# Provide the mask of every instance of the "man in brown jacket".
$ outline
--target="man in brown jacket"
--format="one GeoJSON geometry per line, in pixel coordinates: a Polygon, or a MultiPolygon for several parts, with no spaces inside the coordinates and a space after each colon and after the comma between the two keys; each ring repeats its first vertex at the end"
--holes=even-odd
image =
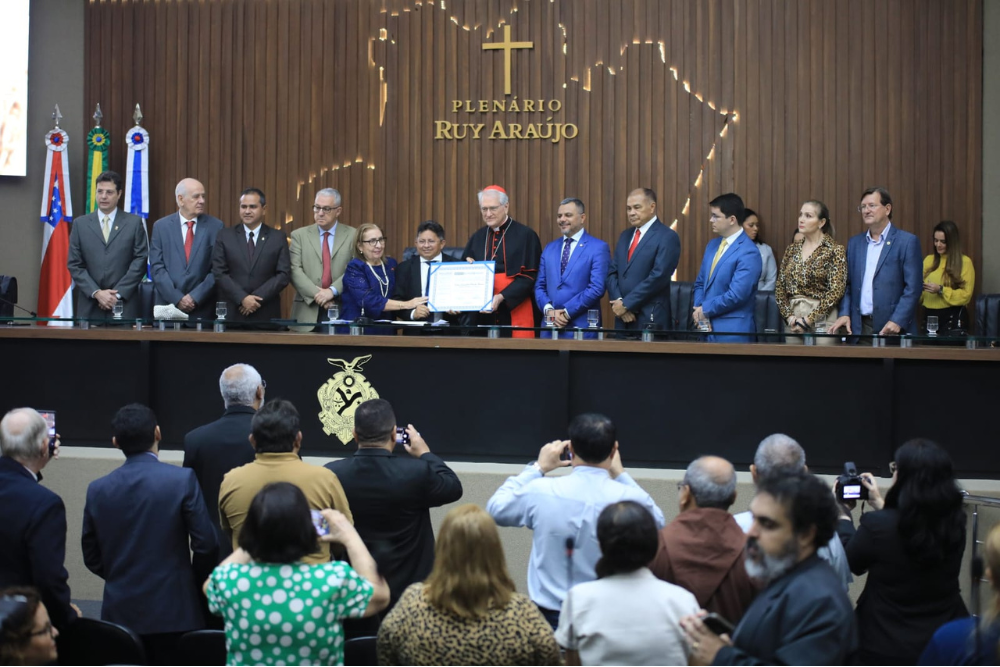
{"type": "Polygon", "coordinates": [[[688,466],[679,490],[680,515],[660,531],[658,552],[650,567],[657,577],[691,591],[705,610],[716,613],[736,625],[758,592],[744,569],[745,535],[728,510],[736,499],[736,473],[730,461],[714,456],[706,456],[697,459],[688,466]]]}

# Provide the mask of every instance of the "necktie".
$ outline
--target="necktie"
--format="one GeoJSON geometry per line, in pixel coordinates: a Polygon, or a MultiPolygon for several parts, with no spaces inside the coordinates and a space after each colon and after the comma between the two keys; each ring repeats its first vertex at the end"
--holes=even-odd
{"type": "MultiPolygon", "coordinates": [[[[570,236],[564,239],[564,246],[561,257],[560,268],[560,274],[564,273],[568,262],[570,257],[570,248],[573,240],[570,236]]],[[[630,253],[631,256],[631,250],[630,253]]]]}
{"type": "Polygon", "coordinates": [[[627,260],[631,261],[632,256],[635,249],[639,242],[640,238],[640,230],[638,227],[636,230],[628,251],[627,260]]]}
{"type": "Polygon", "coordinates": [[[323,232],[323,236],[322,245],[323,243],[322,254],[323,269],[322,276],[322,289],[328,289],[332,283],[331,258],[329,243],[330,232],[323,232]]]}
{"type": "Polygon", "coordinates": [[[252,230],[249,234],[247,245],[248,255],[248,259],[250,263],[252,263],[254,254],[255,247],[254,240],[254,233],[252,230]]]}
{"type": "Polygon", "coordinates": [[[425,275],[424,286],[424,296],[429,296],[429,289],[430,273],[432,264],[437,263],[432,261],[424,261],[423,263],[426,269],[425,275]]]}
{"type": "Polygon", "coordinates": [[[102,225],[102,230],[104,239],[106,243],[108,242],[110,233],[110,218],[107,216],[103,216],[102,225]]]}
{"type": "Polygon", "coordinates": [[[714,257],[712,264],[711,264],[709,277],[711,277],[718,262],[722,254],[727,246],[728,242],[727,240],[723,239],[714,257]]]}
{"type": "Polygon", "coordinates": [[[184,243],[184,247],[186,262],[190,262],[190,257],[193,244],[194,234],[194,229],[195,221],[191,220],[186,223],[188,228],[184,243]]]}

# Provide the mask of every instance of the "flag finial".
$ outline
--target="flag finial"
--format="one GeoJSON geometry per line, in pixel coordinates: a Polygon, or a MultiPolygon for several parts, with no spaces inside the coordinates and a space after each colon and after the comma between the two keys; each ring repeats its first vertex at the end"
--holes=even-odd
{"type": "Polygon", "coordinates": [[[59,130],[59,125],[60,121],[63,117],[59,109],[58,103],[56,104],[52,116],[54,123],[54,128],[59,130]]]}
{"type": "Polygon", "coordinates": [[[101,110],[100,103],[97,103],[95,112],[92,116],[95,122],[95,127],[101,127],[101,122],[103,118],[103,114],[101,110]]]}
{"type": "Polygon", "coordinates": [[[133,118],[134,121],[137,126],[141,126],[142,118],[143,120],[143,115],[140,109],[140,106],[137,102],[133,118]]]}

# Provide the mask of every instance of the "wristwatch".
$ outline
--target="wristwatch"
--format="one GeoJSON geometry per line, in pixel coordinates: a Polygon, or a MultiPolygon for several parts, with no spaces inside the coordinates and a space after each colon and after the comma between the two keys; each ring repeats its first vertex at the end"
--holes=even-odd
{"type": "Polygon", "coordinates": [[[542,475],[544,476],[545,472],[542,469],[537,460],[529,462],[528,467],[534,469],[542,475]]]}

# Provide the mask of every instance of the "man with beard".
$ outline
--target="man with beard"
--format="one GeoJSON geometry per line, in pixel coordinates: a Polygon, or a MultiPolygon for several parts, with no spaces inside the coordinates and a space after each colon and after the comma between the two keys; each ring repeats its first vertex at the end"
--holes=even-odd
{"type": "Polygon", "coordinates": [[[836,503],[828,487],[812,474],[801,473],[763,479],[750,506],[754,521],[748,536],[745,559],[746,572],[765,587],[748,609],[732,634],[714,634],[703,621],[701,614],[687,617],[681,621],[691,647],[690,665],[780,664],[809,665],[845,665],[857,647],[857,631],[852,606],[836,574],[816,553],[818,546],[826,544],[833,536],[838,514],[836,503]]]}

